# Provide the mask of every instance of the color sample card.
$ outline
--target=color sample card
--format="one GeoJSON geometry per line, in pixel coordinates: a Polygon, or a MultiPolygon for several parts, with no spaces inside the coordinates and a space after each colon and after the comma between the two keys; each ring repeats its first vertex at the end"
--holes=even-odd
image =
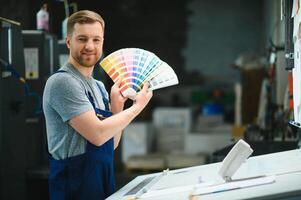
{"type": "Polygon", "coordinates": [[[153,90],[178,84],[178,79],[174,71],[168,64],[164,62],[158,57],[153,53],[142,49],[136,48],[125,48],[116,51],[112,53],[103,59],[100,63],[100,65],[111,78],[115,82],[120,79],[121,81],[121,91],[124,96],[134,99],[136,94],[142,87],[145,82],[150,82],[150,89],[153,90]]]}

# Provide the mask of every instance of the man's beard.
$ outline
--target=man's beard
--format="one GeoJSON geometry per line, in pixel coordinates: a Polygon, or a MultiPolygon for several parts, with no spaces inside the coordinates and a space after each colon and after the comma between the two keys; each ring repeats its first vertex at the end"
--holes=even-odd
{"type": "Polygon", "coordinates": [[[82,66],[88,68],[94,67],[94,66],[97,62],[100,59],[93,56],[91,59],[85,59],[84,56],[78,55],[72,55],[73,59],[77,61],[75,62],[77,62],[82,66]]]}

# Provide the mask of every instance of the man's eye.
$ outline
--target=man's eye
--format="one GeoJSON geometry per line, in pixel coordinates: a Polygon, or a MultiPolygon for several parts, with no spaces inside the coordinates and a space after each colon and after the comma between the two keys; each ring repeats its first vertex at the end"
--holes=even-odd
{"type": "Polygon", "coordinates": [[[87,40],[84,38],[79,38],[77,39],[81,42],[85,42],[87,40]]]}

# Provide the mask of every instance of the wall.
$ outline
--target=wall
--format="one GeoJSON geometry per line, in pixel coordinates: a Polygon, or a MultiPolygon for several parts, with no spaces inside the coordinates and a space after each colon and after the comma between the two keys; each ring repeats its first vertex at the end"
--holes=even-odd
{"type": "Polygon", "coordinates": [[[188,18],[188,25],[187,46],[182,52],[185,58],[185,64],[186,70],[191,71],[198,70],[215,81],[233,82],[239,80],[239,74],[230,67],[239,54],[249,52],[262,53],[263,42],[263,3],[261,0],[251,1],[246,1],[234,0],[214,2],[207,0],[200,1],[196,0],[189,1],[188,8],[191,14],[188,18]]]}

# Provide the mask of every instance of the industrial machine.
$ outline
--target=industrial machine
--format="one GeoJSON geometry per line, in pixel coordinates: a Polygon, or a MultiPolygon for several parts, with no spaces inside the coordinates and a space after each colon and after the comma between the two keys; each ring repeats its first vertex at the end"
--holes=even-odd
{"type": "Polygon", "coordinates": [[[164,170],[163,172],[139,176],[130,182],[107,199],[108,200],[150,199],[155,200],[171,199],[176,200],[192,199],[196,200],[211,199],[299,199],[301,196],[301,187],[299,183],[301,176],[301,150],[294,150],[275,153],[252,157],[246,160],[247,157],[252,153],[252,149],[248,145],[243,142],[238,142],[227,157],[223,162],[172,170],[164,170]],[[227,174],[231,176],[231,179],[227,178],[227,174]],[[243,152],[241,155],[239,151],[243,152]]]}
{"type": "Polygon", "coordinates": [[[47,184],[48,172],[46,167],[48,160],[45,122],[42,109],[42,96],[45,83],[49,76],[59,68],[58,49],[58,43],[56,37],[52,34],[40,30],[22,31],[20,23],[6,19],[0,18],[0,46],[0,106],[0,199],[47,199],[48,195],[47,184]]]}
{"type": "Polygon", "coordinates": [[[48,161],[46,131],[45,121],[42,109],[42,100],[43,90],[48,77],[56,71],[59,67],[59,58],[58,53],[59,51],[57,37],[51,33],[40,30],[22,30],[22,34],[24,46],[24,53],[25,63],[24,67],[25,71],[25,80],[32,90],[37,95],[26,98],[26,112],[25,119],[26,131],[28,135],[28,142],[27,151],[31,153],[27,157],[26,165],[27,165],[26,175],[28,199],[44,199],[48,197],[48,181],[48,171],[47,169],[48,161]]]}
{"type": "Polygon", "coordinates": [[[26,194],[26,161],[27,155],[25,150],[27,146],[28,138],[25,126],[25,87],[23,78],[25,74],[24,65],[23,43],[20,24],[10,20],[0,18],[0,89],[0,159],[0,199],[22,199],[26,194]]]}

